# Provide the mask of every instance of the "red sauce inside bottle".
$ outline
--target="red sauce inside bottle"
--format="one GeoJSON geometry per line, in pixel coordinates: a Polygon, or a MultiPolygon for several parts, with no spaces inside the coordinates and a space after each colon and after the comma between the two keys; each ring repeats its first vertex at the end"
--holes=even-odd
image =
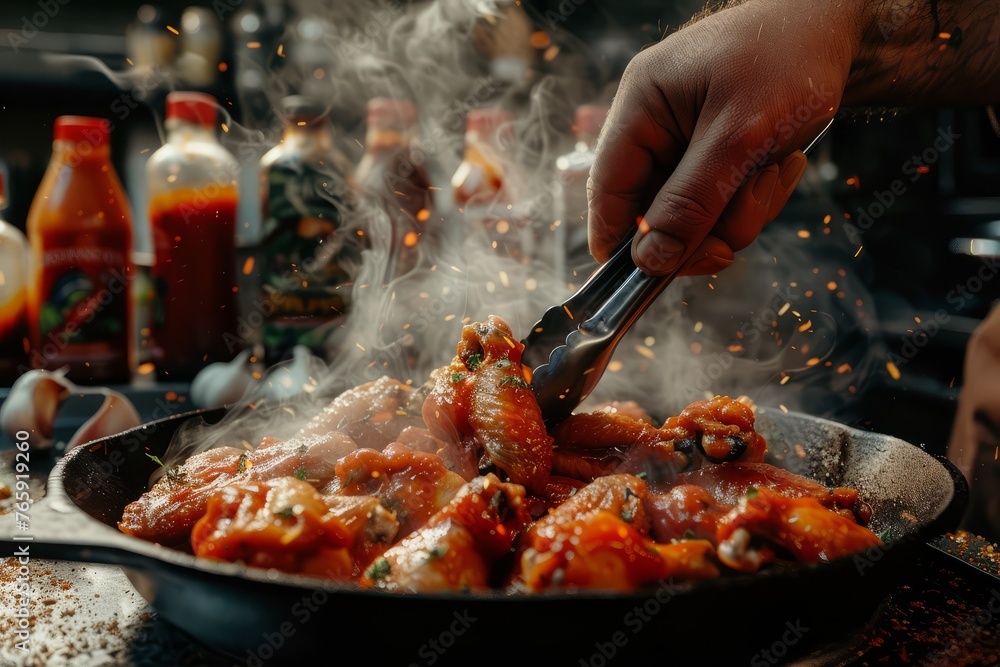
{"type": "Polygon", "coordinates": [[[226,188],[217,197],[206,201],[204,195],[188,190],[182,190],[159,196],[151,202],[150,212],[156,259],[152,273],[157,297],[152,319],[153,339],[157,342],[152,354],[158,370],[172,379],[189,379],[208,363],[231,359],[239,346],[235,346],[238,311],[236,304],[236,262],[234,241],[237,200],[235,189],[226,188]]]}

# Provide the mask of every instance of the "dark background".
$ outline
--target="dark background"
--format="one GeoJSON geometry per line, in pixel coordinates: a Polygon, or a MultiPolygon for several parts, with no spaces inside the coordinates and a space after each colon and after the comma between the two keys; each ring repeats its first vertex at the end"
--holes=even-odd
{"type": "MultiPolygon", "coordinates": [[[[875,193],[888,189],[909,157],[931,145],[940,128],[952,127],[962,138],[869,229],[864,235],[865,284],[874,295],[879,318],[878,333],[888,352],[897,352],[918,318],[926,322],[939,307],[950,313],[948,324],[904,368],[899,381],[880,370],[845,419],[862,427],[893,433],[944,454],[961,378],[962,356],[969,335],[1000,293],[999,285],[989,284],[958,312],[944,295],[972,275],[981,260],[952,252],[952,238],[996,235],[982,225],[1000,219],[1000,145],[982,108],[901,109],[887,114],[861,112],[838,121],[822,147],[823,160],[831,164],[816,189],[794,199],[782,220],[815,221],[832,212],[837,225],[875,201],[875,193]]],[[[60,54],[89,55],[116,73],[128,68],[126,28],[135,24],[139,3],[50,0],[51,5],[19,1],[0,4],[0,167],[9,179],[7,219],[23,229],[30,202],[48,160],[53,119],[61,114],[104,115],[124,90],[92,67],[51,57],[60,54]],[[58,4],[58,12],[15,53],[9,36],[21,33],[25,19],[58,4]]],[[[686,20],[700,4],[639,1],[589,0],[582,2],[528,2],[527,9],[539,28],[551,30],[554,41],[572,42],[582,52],[596,85],[612,87],[632,54],[686,20]],[[551,11],[564,18],[553,24],[551,11]]],[[[232,10],[225,15],[223,61],[233,64],[205,89],[219,97],[238,121],[247,113],[236,85],[241,42],[231,27],[243,12],[265,12],[264,4],[224,0],[232,10]]],[[[160,109],[166,90],[155,89],[114,132],[156,140],[154,109],[160,109]]],[[[127,185],[135,181],[142,163],[133,142],[113,141],[116,166],[127,185]]],[[[190,3],[165,0],[149,29],[162,32],[167,25],[178,26],[180,11],[190,3]]],[[[284,6],[287,24],[323,2],[284,6]]]]}

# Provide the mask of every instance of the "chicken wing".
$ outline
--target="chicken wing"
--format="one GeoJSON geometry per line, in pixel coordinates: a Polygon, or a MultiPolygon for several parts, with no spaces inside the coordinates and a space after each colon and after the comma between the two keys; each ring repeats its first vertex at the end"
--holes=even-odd
{"type": "Polygon", "coordinates": [[[824,562],[882,545],[881,541],[873,532],[836,512],[829,510],[813,497],[786,497],[768,489],[753,489],[741,498],[738,505],[719,521],[716,535],[719,559],[729,567],[743,572],[754,572],[765,564],[778,558],[778,550],[783,550],[800,563],[824,562]]]}
{"type": "Polygon", "coordinates": [[[447,506],[433,516],[424,526],[385,552],[384,556],[375,560],[364,573],[361,585],[396,592],[433,592],[488,589],[491,578],[491,568],[503,556],[509,553],[530,519],[524,508],[524,488],[518,485],[502,482],[492,473],[464,485],[447,506]]]}
{"type": "Polygon", "coordinates": [[[510,329],[501,319],[491,316],[486,323],[475,323],[464,327],[457,354],[449,366],[435,370],[432,375],[434,386],[423,406],[423,418],[432,433],[443,440],[457,442],[470,438],[483,448],[492,463],[507,474],[510,480],[537,492],[543,490],[552,468],[552,438],[546,433],[537,401],[525,378],[521,364],[523,345],[514,339],[510,329]]]}
{"type": "Polygon", "coordinates": [[[372,496],[378,498],[386,509],[394,513],[399,523],[399,536],[404,537],[425,524],[430,517],[448,504],[465,482],[459,475],[448,470],[441,458],[434,454],[414,451],[398,443],[393,443],[380,452],[369,449],[358,449],[336,463],[336,479],[322,491],[329,495],[356,496],[372,496]]]}
{"type": "Polygon", "coordinates": [[[334,432],[321,435],[299,436],[286,441],[266,437],[255,450],[246,451],[225,447],[208,450],[192,456],[182,465],[163,476],[152,488],[126,507],[118,526],[123,532],[147,540],[169,545],[177,545],[186,541],[195,522],[205,514],[209,497],[219,489],[236,481],[250,483],[260,482],[286,476],[292,476],[317,486],[327,483],[334,475],[334,467],[337,460],[356,448],[354,442],[344,434],[334,432]]]}
{"type": "Polygon", "coordinates": [[[218,490],[209,499],[205,515],[198,520],[192,532],[191,541],[195,554],[202,557],[242,563],[252,566],[338,579],[349,578],[355,569],[349,549],[352,545],[352,536],[337,516],[328,512],[323,499],[312,485],[292,477],[283,477],[265,482],[235,483],[218,490]]]}
{"type": "Polygon", "coordinates": [[[685,540],[670,544],[659,544],[648,538],[649,520],[643,501],[647,489],[642,479],[629,475],[613,475],[598,479],[579,491],[538,522],[526,533],[520,563],[520,576],[530,591],[557,588],[580,588],[629,591],[659,580],[692,580],[718,576],[719,572],[709,558],[713,545],[706,540],[685,540]]]}
{"type": "Polygon", "coordinates": [[[300,435],[320,435],[335,431],[348,434],[360,447],[380,450],[395,440],[404,429],[412,426],[423,427],[420,411],[421,403],[410,403],[413,393],[411,387],[387,376],[376,380],[347,391],[336,398],[302,428],[300,435]]]}

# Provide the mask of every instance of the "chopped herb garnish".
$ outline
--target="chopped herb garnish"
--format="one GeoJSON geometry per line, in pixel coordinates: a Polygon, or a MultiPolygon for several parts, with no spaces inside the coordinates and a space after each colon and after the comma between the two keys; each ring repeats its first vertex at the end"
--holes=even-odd
{"type": "Polygon", "coordinates": [[[165,473],[168,479],[175,480],[183,479],[184,475],[184,472],[178,468],[168,468],[157,456],[146,453],[146,456],[161,467],[165,469],[165,473]]]}
{"type": "Polygon", "coordinates": [[[645,471],[641,471],[636,474],[636,477],[640,478],[641,479],[645,480],[647,476],[647,472],[645,471]]]}
{"type": "Polygon", "coordinates": [[[294,475],[299,480],[305,481],[307,477],[307,471],[304,466],[295,470],[294,475]]]}
{"type": "Polygon", "coordinates": [[[887,528],[879,533],[878,537],[883,543],[891,541],[891,528],[887,528]]]}
{"type": "Polygon", "coordinates": [[[631,522],[634,516],[634,511],[629,508],[623,508],[621,515],[622,520],[627,522],[631,522]]]}
{"type": "Polygon", "coordinates": [[[513,386],[517,388],[524,389],[528,387],[527,383],[521,378],[516,376],[506,376],[500,382],[497,388],[502,388],[508,386],[513,386]]]}
{"type": "Polygon", "coordinates": [[[579,490],[575,487],[571,489],[568,495],[571,497],[576,494],[576,492],[579,490]]]}
{"type": "Polygon", "coordinates": [[[238,460],[238,470],[241,474],[247,470],[247,455],[244,451],[240,456],[238,460]]]}
{"type": "Polygon", "coordinates": [[[759,493],[757,488],[753,486],[747,487],[746,496],[749,499],[755,498],[759,493]]]}
{"type": "Polygon", "coordinates": [[[688,529],[684,532],[683,537],[685,539],[694,539],[696,536],[692,529],[688,529]]]}
{"type": "Polygon", "coordinates": [[[299,447],[297,451],[298,455],[304,455],[308,452],[309,448],[306,444],[302,443],[299,447]]]}
{"type": "Polygon", "coordinates": [[[467,360],[466,364],[470,371],[474,371],[478,368],[482,360],[481,354],[476,353],[471,355],[467,360]]]}
{"type": "Polygon", "coordinates": [[[498,368],[506,368],[512,365],[512,362],[508,359],[504,358],[497,361],[496,366],[498,368]]]}
{"type": "Polygon", "coordinates": [[[436,545],[430,549],[428,553],[427,560],[429,562],[442,558],[447,554],[447,550],[444,546],[440,545],[436,545]]]}
{"type": "Polygon", "coordinates": [[[464,374],[460,372],[454,372],[451,377],[452,383],[457,383],[461,382],[464,378],[464,374]]]}
{"type": "Polygon", "coordinates": [[[277,517],[278,516],[286,519],[294,517],[294,511],[293,507],[288,507],[276,512],[277,517]]]}
{"type": "Polygon", "coordinates": [[[366,569],[364,576],[374,580],[378,580],[387,577],[391,571],[391,567],[388,561],[385,557],[379,557],[366,569]]]}

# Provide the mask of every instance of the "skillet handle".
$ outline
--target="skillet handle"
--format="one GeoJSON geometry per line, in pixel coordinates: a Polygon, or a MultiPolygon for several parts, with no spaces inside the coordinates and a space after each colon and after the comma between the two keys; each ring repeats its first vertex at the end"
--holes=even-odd
{"type": "Polygon", "coordinates": [[[17,512],[14,507],[9,514],[0,515],[0,541],[4,555],[18,557],[58,559],[86,562],[117,564],[129,564],[135,558],[129,558],[128,549],[130,538],[117,530],[94,519],[76,507],[62,494],[52,487],[52,480],[54,476],[50,476],[50,485],[45,495],[40,498],[33,498],[27,512],[17,512]]]}

